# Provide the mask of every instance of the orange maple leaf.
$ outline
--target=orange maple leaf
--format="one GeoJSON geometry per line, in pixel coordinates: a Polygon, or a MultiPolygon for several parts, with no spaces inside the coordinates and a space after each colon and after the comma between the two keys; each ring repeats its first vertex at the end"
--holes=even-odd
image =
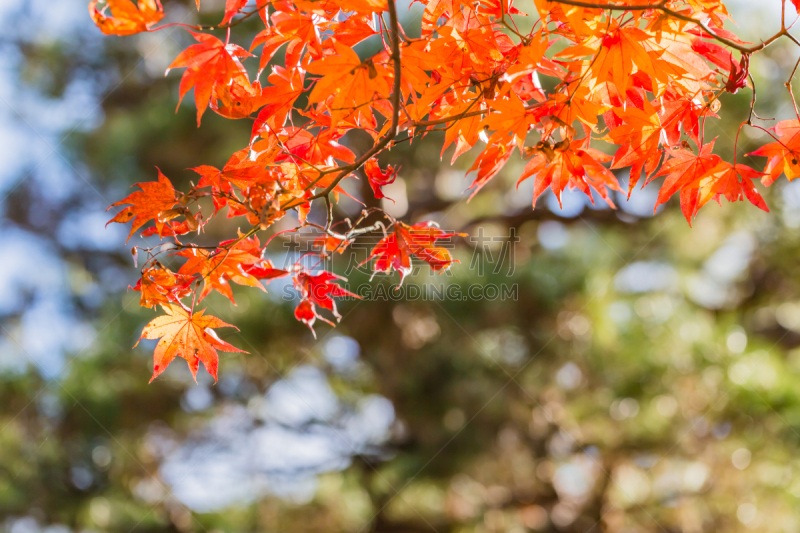
{"type": "Polygon", "coordinates": [[[427,35],[437,29],[439,20],[443,17],[451,17],[460,11],[462,4],[467,2],[460,0],[431,0],[424,2],[426,5],[422,18],[422,29],[423,35],[427,35]]]}
{"type": "Polygon", "coordinates": [[[585,146],[589,138],[571,141],[565,140],[552,147],[544,145],[537,150],[534,156],[527,164],[517,185],[533,176],[534,180],[533,202],[534,208],[537,199],[549,186],[561,205],[561,194],[566,187],[577,188],[592,199],[591,190],[595,190],[612,208],[614,204],[609,195],[608,189],[621,191],[615,175],[600,163],[608,162],[611,158],[599,151],[585,146]]]}
{"type": "Polygon", "coordinates": [[[202,301],[212,290],[216,290],[227,297],[235,304],[229,280],[241,285],[257,287],[265,291],[263,286],[255,275],[246,271],[246,267],[257,265],[262,261],[259,241],[255,236],[238,242],[232,241],[220,243],[220,248],[210,251],[200,248],[192,248],[180,251],[175,254],[188,259],[179,269],[178,274],[189,276],[201,276],[203,280],[203,288],[197,300],[202,301]]]}
{"type": "Polygon", "coordinates": [[[730,202],[740,201],[746,198],[755,206],[769,213],[766,203],[752,182],[764,174],[742,164],[733,165],[724,161],[713,170],[711,175],[700,181],[697,205],[695,212],[705,205],[708,201],[715,199],[719,204],[720,198],[724,197],[730,202]]]}
{"type": "Polygon", "coordinates": [[[155,220],[159,233],[161,228],[166,220],[158,216],[163,212],[170,210],[176,204],[175,191],[170,181],[158,168],[158,181],[135,184],[142,190],[133,192],[123,200],[114,203],[108,208],[126,204],[133,204],[124,209],[108,222],[106,226],[111,222],[124,223],[133,220],[131,230],[127,240],[132,236],[134,232],[150,220],[155,220]]]}
{"type": "Polygon", "coordinates": [[[150,383],[166,369],[169,364],[178,356],[187,360],[191,373],[195,379],[201,361],[209,373],[217,380],[218,360],[217,350],[229,352],[247,353],[220,339],[211,328],[228,327],[235,327],[215,317],[204,314],[205,309],[194,313],[178,304],[166,303],[161,306],[167,314],[157,317],[145,326],[134,348],[141,339],[160,339],[154,351],[154,371],[150,383]]]}
{"type": "Polygon", "coordinates": [[[211,109],[224,117],[232,119],[238,119],[247,117],[264,105],[263,92],[260,83],[256,82],[251,85],[245,77],[235,77],[229,85],[215,84],[212,90],[212,95],[209,104],[211,109]]]}
{"type": "Polygon", "coordinates": [[[299,65],[303,51],[307,45],[315,59],[322,57],[322,44],[320,36],[320,31],[312,15],[298,11],[292,4],[280,2],[281,10],[275,12],[271,18],[272,24],[255,36],[250,48],[251,51],[260,45],[263,45],[260,61],[259,71],[263,71],[279,48],[289,42],[286,50],[284,63],[287,68],[292,69],[299,65]]]}
{"type": "Polygon", "coordinates": [[[662,155],[662,150],[659,146],[662,139],[662,127],[658,112],[645,98],[642,103],[642,110],[630,104],[624,108],[617,108],[612,112],[624,121],[623,125],[610,129],[608,139],[620,146],[614,156],[611,168],[616,169],[631,166],[628,190],[629,197],[644,169],[646,178],[650,176],[657,168],[662,155]]]}
{"type": "Polygon", "coordinates": [[[374,97],[388,97],[391,91],[389,82],[391,74],[387,66],[369,58],[363,62],[349,46],[336,42],[334,45],[336,53],[309,64],[306,70],[310,73],[323,76],[315,81],[314,87],[309,96],[309,103],[323,102],[332,96],[332,101],[328,104],[331,114],[332,125],[334,126],[353,109],[372,103],[374,97]]]}
{"type": "Polygon", "coordinates": [[[506,35],[486,27],[486,21],[471,9],[466,8],[457,11],[448,22],[437,30],[441,37],[446,41],[452,39],[458,50],[464,54],[464,59],[471,63],[476,67],[485,66],[491,66],[502,61],[504,57],[500,45],[506,35]]]}
{"type": "Polygon", "coordinates": [[[190,277],[177,274],[164,267],[159,262],[147,268],[142,272],[141,278],[134,287],[128,287],[141,292],[140,306],[153,308],[156,304],[175,303],[191,293],[190,284],[194,280],[190,277]]]}
{"type": "MultiPolygon", "coordinates": [[[[232,18],[243,8],[247,5],[248,0],[226,0],[224,16],[220,24],[225,25],[231,22],[232,18]]],[[[263,0],[258,4],[264,4],[263,0]]]]}
{"type": "Polygon", "coordinates": [[[544,56],[550,45],[549,39],[544,31],[540,29],[531,36],[530,40],[527,44],[523,43],[518,49],[518,58],[506,71],[505,78],[510,81],[514,81],[518,78],[526,74],[533,74],[538,71],[550,76],[561,77],[561,67],[550,59],[544,56]]]}
{"type": "Polygon", "coordinates": [[[241,86],[250,86],[246,71],[238,58],[249,56],[248,52],[237,45],[225,43],[211,35],[189,31],[199,43],[190,46],[182,52],[178,56],[168,67],[166,73],[175,68],[187,68],[182,77],[179,89],[179,105],[186,93],[191,89],[195,88],[195,101],[197,109],[197,120],[199,125],[203,114],[210,101],[215,88],[219,87],[218,94],[222,93],[230,84],[235,82],[241,86]]]}
{"type": "Polygon", "coordinates": [[[656,61],[643,46],[652,36],[637,27],[620,27],[616,20],[612,19],[610,27],[598,20],[593,21],[595,31],[593,36],[585,42],[565,49],[556,56],[573,59],[589,57],[580,63],[581,77],[576,80],[587,83],[589,88],[604,82],[613,82],[620,94],[625,94],[627,88],[632,86],[632,75],[639,70],[654,79],[661,78],[655,66],[656,61]]]}
{"type": "Polygon", "coordinates": [[[513,146],[509,146],[501,143],[490,144],[481,152],[468,170],[468,174],[474,171],[478,173],[469,188],[474,190],[470,195],[470,199],[476,195],[486,183],[499,173],[508,161],[513,153],[513,146]]]}
{"type": "Polygon", "coordinates": [[[371,15],[374,13],[380,13],[386,11],[388,8],[388,4],[387,0],[330,0],[343,11],[353,11],[357,13],[371,15]]]}
{"type": "Polygon", "coordinates": [[[271,85],[262,89],[262,103],[265,107],[259,113],[252,130],[252,137],[267,128],[276,130],[284,125],[294,103],[305,90],[304,85],[304,70],[300,69],[289,70],[276,65],[267,79],[271,85]]]}
{"type": "MultiPolygon", "coordinates": [[[[475,145],[483,131],[481,127],[482,117],[478,115],[473,115],[456,120],[445,130],[445,137],[440,155],[441,157],[451,144],[455,142],[455,149],[451,158],[451,164],[475,145]]],[[[475,102],[465,94],[460,98],[454,98],[452,102],[442,103],[437,110],[436,116],[431,116],[436,119],[439,115],[452,116],[457,116],[467,113],[475,107],[475,102]]],[[[421,114],[427,114],[431,108],[423,101],[419,105],[421,114]]]]}
{"type": "Polygon", "coordinates": [[[483,122],[484,127],[496,132],[494,138],[499,139],[509,136],[513,137],[513,141],[521,150],[531,124],[530,117],[523,103],[516,94],[511,91],[509,86],[507,98],[503,98],[503,94],[489,103],[493,112],[486,117],[483,122]]]}
{"type": "Polygon", "coordinates": [[[668,90],[666,96],[671,98],[664,101],[659,114],[666,138],[664,145],[675,145],[680,143],[681,135],[681,129],[699,146],[700,121],[704,117],[717,117],[708,106],[704,105],[696,99],[688,98],[677,95],[668,90]]]}
{"type": "Polygon", "coordinates": [[[158,224],[154,227],[149,227],[142,231],[141,236],[146,237],[157,235],[160,237],[178,237],[194,231],[200,232],[207,221],[203,220],[199,212],[197,218],[187,209],[171,210],[167,211],[170,216],[174,215],[174,211],[178,211],[186,217],[182,222],[174,222],[170,221],[163,224],[158,224]]]}
{"type": "Polygon", "coordinates": [[[642,43],[650,54],[655,68],[654,72],[649,73],[655,89],[653,93],[659,97],[667,86],[679,87],[682,92],[690,94],[697,94],[701,89],[706,88],[708,79],[714,72],[705,60],[704,56],[692,50],[693,34],[681,30],[683,22],[667,18],[662,24],[663,31],[659,37],[648,33],[650,38],[642,43]]]}
{"type": "Polygon", "coordinates": [[[164,15],[160,0],[139,0],[137,5],[130,0],[107,0],[103,9],[97,9],[98,0],[93,0],[89,5],[89,12],[92,19],[101,31],[106,34],[124,36],[149,31],[150,27],[162,19],[164,15]],[[112,16],[107,16],[103,13],[108,9],[112,16]]]}
{"type": "MultiPolygon", "coordinates": [[[[323,49],[328,49],[333,48],[334,41],[350,46],[354,46],[367,38],[377,33],[372,26],[373,16],[365,14],[363,15],[352,14],[344,20],[335,20],[331,22],[322,24],[322,28],[335,34],[335,39],[328,39],[322,42],[323,49]]],[[[355,7],[343,8],[344,11],[350,11],[357,10],[356,1],[352,0],[338,0],[343,3],[352,5],[355,7]]],[[[387,0],[377,0],[385,5],[387,0]]],[[[372,0],[367,0],[363,3],[372,2],[372,0]]]]}
{"type": "Polygon", "coordinates": [[[245,149],[235,152],[221,170],[209,165],[202,165],[190,169],[202,176],[197,187],[209,186],[226,190],[226,185],[231,184],[243,189],[262,178],[266,173],[265,165],[249,159],[249,149],[245,149]]]}
{"type": "Polygon", "coordinates": [[[714,142],[713,140],[703,146],[698,154],[686,149],[672,150],[667,149],[669,157],[664,163],[658,173],[653,176],[651,180],[659,176],[666,176],[658,195],[654,208],[668,201],[670,197],[680,190],[681,208],[684,215],[691,226],[691,219],[696,213],[699,194],[699,183],[705,178],[713,174],[714,170],[722,161],[718,155],[712,153],[714,142]]]}
{"type": "Polygon", "coordinates": [[[767,186],[771,185],[783,172],[790,181],[800,176],[800,121],[794,120],[786,120],[778,123],[772,129],[777,135],[777,141],[766,145],[747,155],[755,155],[769,158],[765,170],[766,177],[762,178],[762,183],[767,186]]]}
{"type": "Polygon", "coordinates": [[[344,252],[352,242],[352,241],[346,238],[342,238],[329,234],[325,234],[314,240],[314,245],[320,247],[321,253],[326,255],[338,251],[339,254],[343,254],[344,252]]]}

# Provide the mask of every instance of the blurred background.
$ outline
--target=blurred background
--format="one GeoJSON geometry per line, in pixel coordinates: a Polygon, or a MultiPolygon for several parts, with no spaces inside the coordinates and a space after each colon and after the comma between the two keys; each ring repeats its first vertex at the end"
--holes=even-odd
{"type": "MultiPolygon", "coordinates": [[[[163,75],[165,68],[191,38],[178,28],[125,38],[105,37],[89,21],[85,0],[0,2],[0,155],[0,529],[14,533],[87,531],[314,532],[607,532],[796,531],[800,528],[800,393],[800,184],[780,181],[765,192],[770,215],[744,203],[706,206],[690,229],[675,203],[652,215],[656,189],[639,190],[616,211],[566,193],[563,209],[548,195],[531,211],[531,189],[513,190],[523,162],[515,160],[469,204],[464,196],[469,155],[452,168],[440,162],[436,137],[394,150],[383,162],[404,164],[386,209],[410,223],[428,219],[484,239],[457,239],[452,274],[433,278],[423,269],[405,284],[459,286],[490,282],[516,287],[516,298],[429,301],[384,299],[340,304],[343,320],[336,330],[319,324],[317,339],[292,316],[293,306],[278,281],[268,291],[235,290],[238,307],[214,294],[205,301],[210,312],[242,329],[219,331],[222,337],[250,354],[221,354],[219,383],[201,370],[196,384],[181,360],[150,386],[153,341],[132,348],[144,324],[155,316],[127,286],[138,279],[131,259],[126,227],[106,224],[106,206],[128,194],[131,183],[154,180],[157,165],[181,188],[194,176],[185,169],[205,163],[221,167],[232,152],[248,144],[250,124],[207,113],[199,130],[191,97],[176,113],[178,74],[163,75]]],[[[753,59],[760,117],[790,118],[793,114],[784,85],[798,52],[779,43],[753,59]]],[[[779,29],[780,1],[749,2],[728,2],[740,36],[755,41],[779,29]]],[[[747,117],[750,90],[723,95],[722,120],[707,123],[706,139],[718,136],[717,151],[730,160],[737,126],[747,117]]],[[[218,23],[223,0],[205,0],[199,17],[192,2],[165,1],[166,21],[218,23]]],[[[740,157],[769,140],[761,131],[745,127],[739,140],[740,157]]],[[[221,219],[207,226],[208,240],[226,238],[236,227],[221,219]]],[[[246,47],[258,28],[256,20],[238,27],[233,40],[246,47]]],[[[375,204],[355,180],[348,190],[371,206],[375,204]]],[[[338,217],[359,212],[360,205],[343,199],[338,217]]],[[[277,240],[271,247],[278,266],[289,249],[277,240]]],[[[404,17],[408,29],[418,27],[418,3],[404,17]]],[[[351,285],[367,282],[367,272],[349,272],[351,285]]],[[[396,285],[396,278],[376,278],[373,285],[396,285]]],[[[367,42],[358,51],[368,54],[378,44],[367,42]]],[[[352,138],[350,148],[361,151],[363,140],[352,138]]]]}

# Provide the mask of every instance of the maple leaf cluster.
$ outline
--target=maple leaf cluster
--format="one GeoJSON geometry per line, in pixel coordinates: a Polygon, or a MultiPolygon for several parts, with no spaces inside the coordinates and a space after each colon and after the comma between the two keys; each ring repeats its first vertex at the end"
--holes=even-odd
{"type": "MultiPolygon", "coordinates": [[[[131,235],[151,222],[141,235],[173,240],[171,256],[183,262],[174,272],[156,258],[165,248],[148,249],[138,289],[143,307],[161,306],[167,313],[146,326],[142,338],[162,338],[156,349],[154,377],[177,355],[187,359],[194,374],[200,361],[216,378],[217,350],[239,351],[216,337],[212,328],[228,325],[193,308],[214,290],[234,301],[230,283],[259,288],[274,278],[290,276],[301,297],[294,316],[311,328],[324,311],[339,320],[334,298],[350,296],[334,274],[297,265],[285,270],[273,268],[257,235],[294,210],[301,227],[312,226],[321,231],[319,256],[343,250],[358,236],[376,230],[385,234],[369,255],[374,272],[409,274],[413,258],[427,262],[435,273],[448,269],[455,261],[436,241],[457,236],[426,221],[411,226],[370,210],[341,233],[307,220],[312,202],[336,202],[344,179],[366,178],[377,199],[396,176],[400,167],[380,164],[377,157],[398,143],[443,130],[442,157],[448,149],[451,164],[475,147],[473,195],[497,175],[515,153],[528,161],[518,182],[533,180],[533,202],[549,188],[560,202],[564,189],[576,189],[613,205],[612,190],[630,195],[636,185],[663,178],[656,207],[676,196],[689,223],[709,200],[747,200],[768,211],[754,181],[768,186],[784,173],[790,181],[800,174],[800,118],[776,124],[772,142],[751,154],[768,158],[763,173],[738,162],[723,161],[703,135],[706,120],[717,118],[722,94],[748,87],[751,56],[788,33],[788,27],[754,46],[722,28],[729,15],[721,0],[619,0],[611,4],[572,0],[535,0],[530,14],[518,10],[511,0],[419,0],[424,6],[419,38],[408,38],[399,23],[395,0],[227,0],[223,20],[213,27],[186,26],[195,43],[180,53],[166,70],[181,69],[180,100],[193,88],[199,126],[207,109],[230,119],[251,118],[251,140],[220,169],[205,164],[192,169],[199,177],[190,190],[178,193],[164,174],[113,206],[126,205],[110,222],[132,222],[131,235]],[[251,228],[214,247],[198,247],[181,236],[199,231],[222,211],[251,228]],[[250,43],[234,44],[231,29],[244,20],[257,17],[262,28],[250,43]],[[342,139],[354,129],[369,134],[374,142],[365,153],[355,154],[342,139]],[[364,58],[353,47],[371,37],[382,40],[382,50],[364,58]],[[199,199],[211,198],[214,212],[201,213],[199,199]],[[618,169],[629,169],[627,187],[619,181],[618,169]],[[252,79],[242,61],[259,63],[252,79]],[[524,17],[533,22],[522,31],[517,24],[524,17]]],[[[122,35],[157,30],[164,13],[159,0],[93,0],[88,11],[103,33],[122,35]]],[[[755,97],[744,126],[753,127],[755,97]]]]}

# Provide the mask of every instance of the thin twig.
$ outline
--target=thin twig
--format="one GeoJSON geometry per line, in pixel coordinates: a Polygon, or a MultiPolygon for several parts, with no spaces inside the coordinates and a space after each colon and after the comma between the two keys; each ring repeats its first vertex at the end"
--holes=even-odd
{"type": "Polygon", "coordinates": [[[798,109],[797,103],[793,94],[792,83],[795,74],[797,70],[800,65],[800,58],[798,58],[789,78],[784,85],[788,89],[794,108],[797,119],[800,121],[800,113],[798,109]]]}
{"type": "Polygon", "coordinates": [[[579,7],[608,10],[611,11],[638,11],[657,10],[673,18],[695,24],[701,28],[709,35],[716,40],[745,54],[749,54],[763,49],[784,35],[797,42],[784,28],[766,40],[757,45],[749,47],[743,45],[717,34],[704,22],[666,7],[666,0],[656,4],[642,5],[624,5],[609,3],[599,3],[587,2],[579,0],[549,0],[552,2],[579,7]]]}

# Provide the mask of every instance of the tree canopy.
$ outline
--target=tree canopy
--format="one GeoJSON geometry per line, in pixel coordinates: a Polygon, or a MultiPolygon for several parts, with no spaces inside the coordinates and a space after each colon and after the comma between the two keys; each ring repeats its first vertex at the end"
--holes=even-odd
{"type": "Polygon", "coordinates": [[[192,168],[198,178],[187,191],[177,191],[163,173],[113,206],[125,206],[109,222],[132,223],[130,235],[149,224],[141,234],[166,239],[166,243],[131,251],[141,263],[141,306],[162,307],[169,313],[148,324],[141,337],[159,338],[153,379],[177,356],[184,357],[195,374],[201,362],[216,379],[217,350],[239,351],[218,338],[212,328],[229,325],[195,308],[214,290],[234,301],[229,282],[263,289],[270,280],[290,276],[301,297],[294,316],[312,328],[317,320],[339,319],[334,299],[356,296],[339,285],[343,279],[319,266],[324,259],[348,247],[361,235],[378,232],[383,235],[369,256],[374,272],[408,274],[412,258],[426,262],[435,273],[448,270],[455,260],[437,241],[459,236],[426,220],[410,225],[376,208],[364,209],[359,216],[334,222],[333,209],[347,179],[365,178],[377,199],[403,169],[390,155],[394,146],[443,131],[441,154],[453,163],[476,146],[470,199],[517,154],[527,161],[517,184],[533,180],[533,203],[548,187],[559,200],[567,187],[614,207],[610,191],[633,193],[635,187],[663,177],[655,208],[677,195],[688,223],[709,200],[747,201],[766,211],[768,207],[754,183],[769,186],[784,173],[790,181],[800,172],[800,116],[791,90],[792,70],[786,85],[797,116],[766,129],[756,111],[756,89],[748,68],[758,53],[781,38],[800,44],[789,31],[794,22],[781,19],[780,31],[752,45],[723,28],[729,14],[721,0],[628,1],[597,3],[574,0],[536,0],[530,13],[519,10],[510,0],[426,1],[419,28],[402,28],[395,0],[265,1],[227,0],[223,21],[212,26],[189,26],[179,22],[158,25],[165,14],[159,0],[93,2],[88,6],[92,18],[104,34],[127,35],[183,25],[196,42],[180,53],[166,70],[181,69],[180,99],[193,89],[199,127],[207,108],[224,117],[251,120],[250,140],[219,169],[205,164],[192,168]],[[752,94],[749,112],[733,138],[733,162],[714,153],[716,139],[705,138],[707,120],[720,118],[722,95],[747,88],[752,94]],[[263,254],[274,235],[309,227],[321,232],[316,262],[299,262],[278,270],[263,254]],[[239,233],[212,246],[197,246],[187,235],[201,232],[218,214],[241,219],[239,233]],[[763,172],[737,160],[737,147],[743,127],[765,131],[773,140],[750,154],[767,159],[763,172]],[[238,24],[258,16],[263,26],[247,48],[234,43],[238,24]],[[357,154],[343,142],[344,135],[367,135],[370,147],[357,154]],[[380,39],[380,51],[363,58],[353,48],[369,38],[380,39]],[[306,218],[315,203],[324,203],[328,221],[318,225],[306,218]],[[276,232],[274,226],[293,210],[298,224],[276,232]],[[163,254],[183,260],[176,272],[164,266],[163,254]],[[619,181],[618,169],[628,169],[627,185],[619,181]],[[518,21],[525,17],[534,22],[521,31],[518,21]],[[259,64],[252,76],[245,63],[259,64]]]}

